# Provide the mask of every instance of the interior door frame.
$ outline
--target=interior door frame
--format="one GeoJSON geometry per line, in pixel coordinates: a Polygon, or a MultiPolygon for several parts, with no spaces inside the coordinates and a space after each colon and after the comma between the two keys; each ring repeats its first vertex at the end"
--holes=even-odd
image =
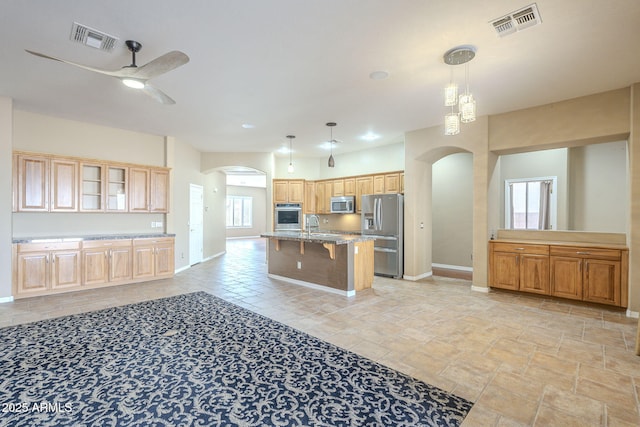
{"type": "Polygon", "coordinates": [[[189,221],[189,266],[202,262],[203,258],[204,226],[204,187],[200,185],[190,183],[189,200],[190,200],[189,221]],[[202,219],[202,228],[198,231],[191,226],[192,220],[194,214],[198,214],[202,219]],[[192,248],[195,238],[200,242],[200,246],[199,250],[195,251],[192,248]],[[194,191],[199,194],[199,200],[194,199],[194,191]],[[198,212],[194,212],[194,210],[198,210],[198,212]]]}

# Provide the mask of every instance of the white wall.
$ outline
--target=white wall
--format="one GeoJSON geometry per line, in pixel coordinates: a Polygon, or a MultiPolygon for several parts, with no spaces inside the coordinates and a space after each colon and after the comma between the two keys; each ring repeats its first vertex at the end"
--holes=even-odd
{"type": "Polygon", "coordinates": [[[628,195],[627,142],[622,141],[609,143],[595,144],[582,147],[576,147],[569,150],[570,177],[569,204],[569,229],[573,230],[626,233],[627,229],[628,195]]]}
{"type": "Polygon", "coordinates": [[[231,186],[227,185],[227,196],[231,195],[242,196],[247,196],[252,198],[252,227],[248,228],[226,228],[226,237],[239,237],[258,236],[267,230],[266,217],[267,204],[266,195],[266,188],[242,186],[231,186]]]}
{"type": "Polygon", "coordinates": [[[469,153],[457,153],[445,157],[432,164],[432,229],[433,263],[453,266],[472,267],[473,231],[473,155],[469,153]]]}

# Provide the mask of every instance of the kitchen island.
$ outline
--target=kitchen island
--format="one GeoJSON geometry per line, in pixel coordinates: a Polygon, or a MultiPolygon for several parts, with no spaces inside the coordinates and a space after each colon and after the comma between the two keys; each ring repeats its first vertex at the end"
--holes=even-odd
{"type": "Polygon", "coordinates": [[[374,268],[374,238],[355,234],[346,234],[315,232],[299,232],[277,231],[260,234],[268,240],[267,256],[269,277],[301,285],[329,291],[352,297],[358,291],[372,287],[374,268]]]}

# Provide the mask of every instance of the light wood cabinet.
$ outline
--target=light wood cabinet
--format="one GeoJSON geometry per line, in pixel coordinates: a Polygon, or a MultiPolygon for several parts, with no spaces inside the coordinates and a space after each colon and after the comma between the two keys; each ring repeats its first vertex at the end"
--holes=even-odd
{"type": "Polygon", "coordinates": [[[113,212],[124,212],[128,211],[128,167],[124,166],[110,165],[106,165],[106,189],[106,200],[105,204],[106,211],[113,212]]]}
{"type": "Polygon", "coordinates": [[[504,243],[493,243],[490,252],[492,263],[490,270],[492,287],[543,294],[549,294],[549,250],[547,245],[528,245],[504,243]]]}
{"type": "Polygon", "coordinates": [[[347,196],[355,196],[356,194],[356,179],[354,178],[345,178],[344,181],[344,195],[347,196]]]}
{"type": "Polygon", "coordinates": [[[323,214],[328,213],[327,211],[330,206],[326,206],[326,201],[327,187],[325,181],[316,182],[315,203],[316,207],[316,211],[315,213],[319,214],[323,214]]]}
{"type": "Polygon", "coordinates": [[[361,212],[361,204],[362,196],[365,195],[373,194],[373,177],[371,176],[362,177],[356,178],[356,212],[361,212]]]}
{"type": "Polygon", "coordinates": [[[557,297],[625,307],[628,303],[628,250],[616,248],[546,244],[537,244],[490,241],[489,262],[489,283],[491,287],[549,295],[557,297]]]}
{"type": "Polygon", "coordinates": [[[385,176],[383,175],[374,175],[373,178],[373,194],[384,194],[385,192],[385,176]]]}
{"type": "Polygon", "coordinates": [[[49,210],[52,212],[73,212],[78,211],[78,162],[73,160],[60,159],[56,158],[50,160],[50,203],[49,210]]]}
{"type": "Polygon", "coordinates": [[[303,206],[303,210],[305,214],[316,214],[316,183],[313,181],[305,181],[304,200],[303,206]]]}
{"type": "Polygon", "coordinates": [[[304,203],[304,180],[273,180],[273,203],[304,203]]]}
{"type": "Polygon", "coordinates": [[[169,170],[151,169],[150,172],[150,187],[149,189],[150,205],[149,211],[155,213],[167,213],[169,210],[169,170]]]}
{"type": "Polygon", "coordinates": [[[332,196],[345,196],[344,187],[344,179],[338,179],[332,181],[332,196]]]}
{"type": "Polygon", "coordinates": [[[170,238],[161,238],[157,239],[147,238],[133,240],[133,279],[143,279],[169,277],[173,275],[174,269],[174,239],[170,238]]]}
{"type": "Polygon", "coordinates": [[[17,176],[13,179],[18,181],[17,190],[18,194],[17,201],[18,203],[17,210],[22,212],[35,211],[49,211],[49,159],[41,156],[21,155],[17,155],[17,176]]]}
{"type": "Polygon", "coordinates": [[[146,168],[133,167],[129,169],[129,204],[130,202],[129,211],[132,212],[149,212],[150,195],[149,191],[150,181],[150,170],[146,168]]]}
{"type": "Polygon", "coordinates": [[[103,164],[88,162],[80,162],[80,212],[99,212],[104,211],[104,185],[105,168],[103,164]]]}
{"type": "Polygon", "coordinates": [[[384,177],[384,192],[390,194],[401,193],[400,178],[400,173],[393,173],[391,174],[386,174],[384,177]]]}
{"type": "Polygon", "coordinates": [[[130,281],[132,278],[132,243],[131,239],[120,239],[116,240],[100,240],[83,242],[82,255],[83,285],[95,285],[130,281]]]}
{"type": "Polygon", "coordinates": [[[15,294],[26,296],[42,295],[52,291],[80,286],[80,242],[66,242],[64,243],[31,243],[18,245],[16,256],[16,273],[15,294]]]}

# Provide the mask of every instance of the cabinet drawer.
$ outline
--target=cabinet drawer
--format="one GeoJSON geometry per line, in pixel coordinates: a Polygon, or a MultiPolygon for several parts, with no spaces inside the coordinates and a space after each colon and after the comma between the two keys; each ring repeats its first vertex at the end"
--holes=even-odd
{"type": "Polygon", "coordinates": [[[174,242],[174,238],[140,238],[138,239],[133,239],[133,245],[136,246],[145,246],[161,244],[173,244],[174,242]]]}
{"type": "Polygon", "coordinates": [[[526,244],[510,243],[496,242],[492,243],[494,252],[505,252],[522,253],[542,255],[549,255],[549,245],[526,244]]]}
{"type": "Polygon", "coordinates": [[[107,248],[112,247],[126,247],[131,246],[133,240],[129,239],[119,239],[115,240],[91,240],[83,242],[83,249],[107,248]]]}
{"type": "Polygon", "coordinates": [[[20,254],[20,252],[47,251],[58,250],[74,250],[80,248],[80,241],[74,241],[72,242],[49,242],[27,243],[22,243],[17,245],[17,250],[20,254]]]}
{"type": "Polygon", "coordinates": [[[616,249],[592,248],[564,246],[551,246],[550,253],[553,256],[557,256],[581,258],[603,259],[610,260],[621,260],[621,251],[616,249]]]}

